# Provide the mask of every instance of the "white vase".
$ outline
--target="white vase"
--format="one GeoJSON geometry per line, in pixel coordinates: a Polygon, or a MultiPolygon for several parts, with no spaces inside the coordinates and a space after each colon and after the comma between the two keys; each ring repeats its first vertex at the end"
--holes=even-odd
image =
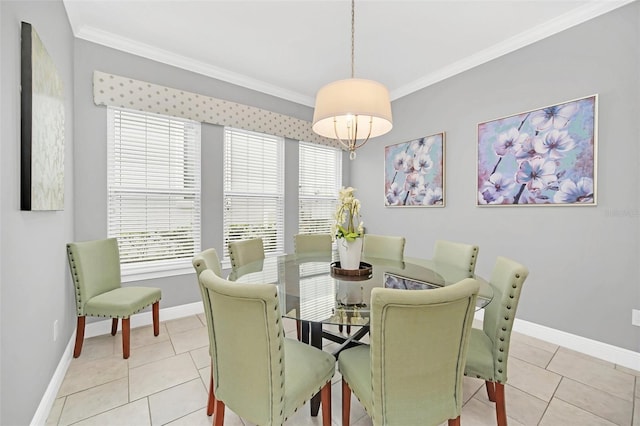
{"type": "Polygon", "coordinates": [[[342,237],[336,240],[337,245],[341,269],[351,270],[355,270],[359,269],[362,251],[363,239],[361,238],[357,238],[352,241],[348,241],[342,237]]]}

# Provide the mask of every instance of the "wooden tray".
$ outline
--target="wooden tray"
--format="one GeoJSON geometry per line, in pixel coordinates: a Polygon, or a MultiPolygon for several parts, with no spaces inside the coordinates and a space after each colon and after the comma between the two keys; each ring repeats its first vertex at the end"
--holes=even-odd
{"type": "Polygon", "coordinates": [[[331,263],[331,274],[335,276],[357,278],[359,277],[365,279],[369,277],[372,273],[372,265],[365,262],[360,262],[359,269],[354,270],[348,269],[342,269],[340,266],[340,262],[336,261],[331,263]]]}

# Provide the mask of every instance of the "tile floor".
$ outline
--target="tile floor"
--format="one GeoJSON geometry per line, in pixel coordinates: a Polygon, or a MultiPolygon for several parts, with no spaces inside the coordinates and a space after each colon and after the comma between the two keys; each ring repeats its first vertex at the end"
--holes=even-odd
{"type": "MultiPolygon", "coordinates": [[[[115,338],[109,335],[86,339],[80,358],[72,360],[48,419],[47,425],[194,425],[210,425],[212,418],[206,415],[207,390],[210,364],[205,319],[202,314],[161,323],[161,335],[154,337],[150,326],[131,331],[131,357],[127,360],[122,360],[120,332],[115,338]]],[[[530,425],[557,426],[619,425],[640,426],[640,373],[542,341],[513,333],[509,363],[509,380],[506,388],[507,408],[510,426],[530,425]]],[[[494,405],[488,401],[482,380],[464,378],[464,405],[461,420],[463,425],[495,425],[494,405]]],[[[336,370],[332,391],[332,418],[334,426],[341,425],[341,395],[340,376],[336,370]]],[[[321,425],[321,416],[312,419],[305,405],[288,421],[286,425],[321,425]]],[[[352,403],[351,423],[355,426],[372,425],[371,421],[355,398],[352,403]]],[[[227,426],[249,425],[228,409],[224,420],[227,426]]],[[[295,323],[289,320],[285,325],[288,336],[295,338],[295,323]]]]}

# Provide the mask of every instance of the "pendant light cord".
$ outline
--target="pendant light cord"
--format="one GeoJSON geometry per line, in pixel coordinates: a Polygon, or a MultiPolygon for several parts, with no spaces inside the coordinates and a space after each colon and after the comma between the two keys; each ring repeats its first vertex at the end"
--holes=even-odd
{"type": "Polygon", "coordinates": [[[355,35],[354,37],[355,31],[355,0],[352,0],[351,15],[351,78],[354,78],[355,73],[354,72],[354,41],[355,35]]]}

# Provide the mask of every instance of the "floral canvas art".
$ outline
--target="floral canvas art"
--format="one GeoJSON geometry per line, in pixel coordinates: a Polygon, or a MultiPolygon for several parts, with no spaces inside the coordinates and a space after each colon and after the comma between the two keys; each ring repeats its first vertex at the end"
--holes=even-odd
{"type": "Polygon", "coordinates": [[[477,205],[596,205],[596,133],[597,95],[588,97],[479,124],[478,131],[477,205]]]}
{"type": "Polygon", "coordinates": [[[444,194],[444,188],[445,136],[443,132],[410,141],[385,147],[385,206],[406,206],[443,207],[445,203],[444,194]]]}

